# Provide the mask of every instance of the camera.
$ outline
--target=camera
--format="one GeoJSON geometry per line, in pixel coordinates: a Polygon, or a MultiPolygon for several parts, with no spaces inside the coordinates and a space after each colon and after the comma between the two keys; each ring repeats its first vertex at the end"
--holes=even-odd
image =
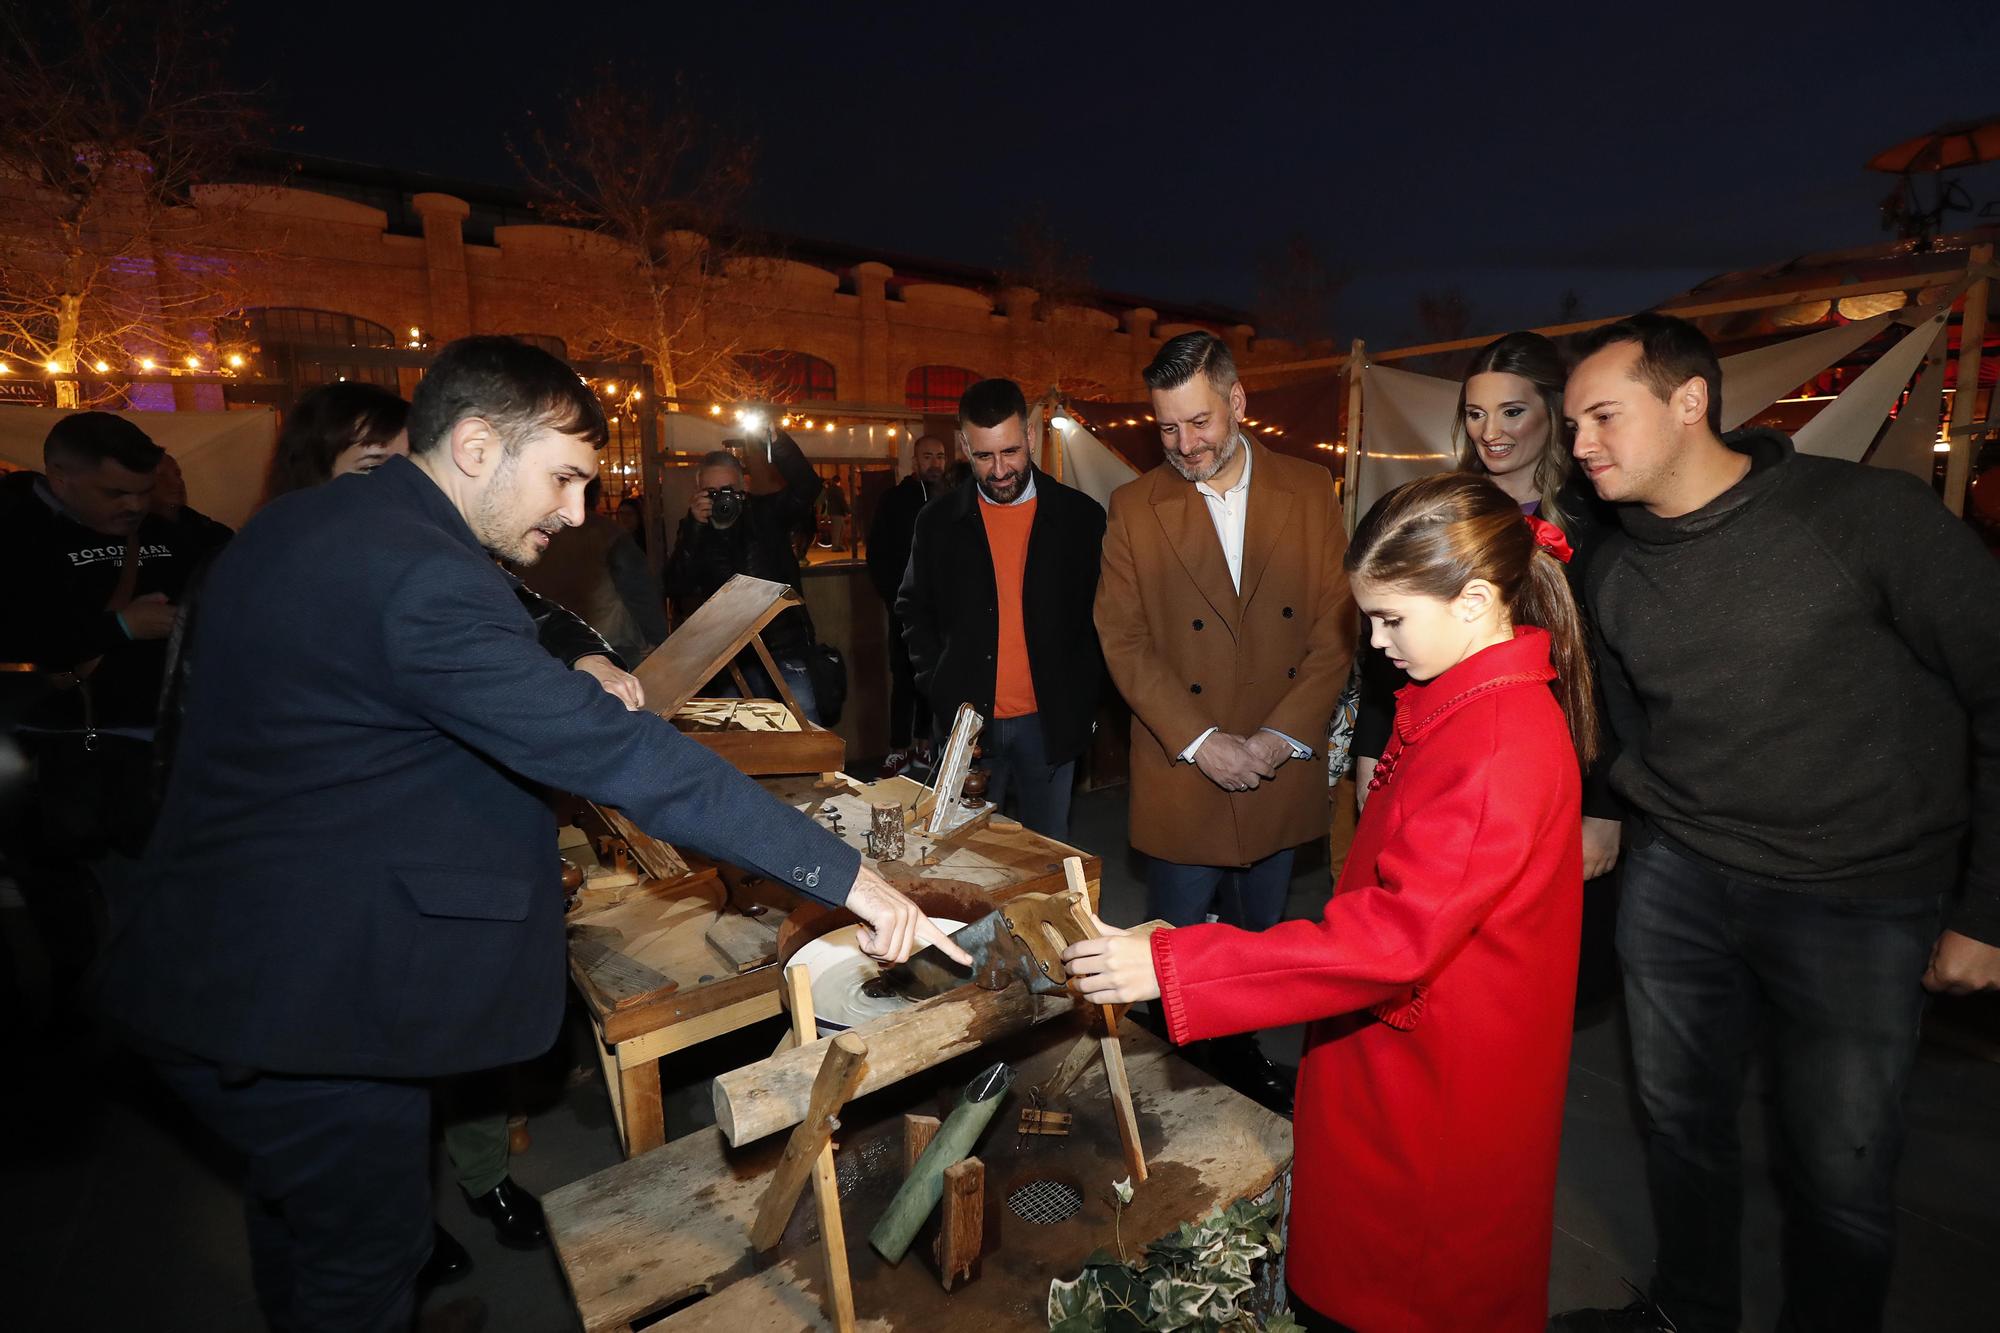
{"type": "Polygon", "coordinates": [[[711,526],[721,529],[732,527],[742,516],[745,493],[741,488],[730,486],[708,488],[705,493],[710,501],[710,512],[708,521],[711,526]]]}

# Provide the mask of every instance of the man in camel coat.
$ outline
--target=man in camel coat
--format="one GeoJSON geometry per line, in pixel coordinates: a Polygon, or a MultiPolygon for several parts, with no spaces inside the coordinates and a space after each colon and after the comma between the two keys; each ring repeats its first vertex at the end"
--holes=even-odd
{"type": "MultiPolygon", "coordinates": [[[[1132,711],[1130,840],[1148,858],[1149,913],[1179,926],[1210,916],[1250,929],[1266,929],[1281,919],[1295,848],[1327,830],[1329,793],[1323,764],[1311,762],[1350,670],[1355,608],[1342,565],[1345,535],[1329,472],[1253,444],[1241,428],[1247,402],[1226,344],[1200,331],[1167,341],[1144,372],[1167,460],[1113,494],[1094,613],[1107,666],[1132,711]]],[[[1291,1086],[1245,1037],[1214,1053],[1220,1071],[1263,1100],[1289,1108],[1291,1086]]]]}

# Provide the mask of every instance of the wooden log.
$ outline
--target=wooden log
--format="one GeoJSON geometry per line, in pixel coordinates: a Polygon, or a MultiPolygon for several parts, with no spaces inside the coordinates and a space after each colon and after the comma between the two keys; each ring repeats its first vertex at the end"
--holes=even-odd
{"type": "MultiPolygon", "coordinates": [[[[910,1009],[874,1019],[851,1030],[869,1046],[868,1069],[855,1095],[866,1095],[1006,1035],[1073,1010],[1066,995],[1035,995],[1018,983],[993,992],[970,985],[924,1001],[910,1009]]],[[[812,1083],[825,1056],[828,1039],[823,1038],[718,1076],[712,1084],[716,1125],[734,1147],[796,1125],[807,1113],[812,1083]]]]}
{"type": "Polygon", "coordinates": [[[972,1278],[978,1266],[983,1245],[983,1222],[985,1202],[985,1176],[983,1164],[978,1157],[969,1157],[946,1168],[944,1172],[940,1227],[934,1251],[944,1289],[949,1292],[959,1280],[972,1278]]]}
{"type": "Polygon", "coordinates": [[[941,1123],[938,1117],[905,1112],[903,1119],[904,1129],[904,1175],[907,1177],[935,1136],[941,1123]]]}
{"type": "Polygon", "coordinates": [[[916,1234],[941,1201],[945,1168],[966,1158],[1000,1106],[1012,1082],[1012,1070],[1005,1063],[993,1065],[971,1080],[942,1126],[871,1231],[869,1244],[892,1265],[903,1258],[916,1234]]]}
{"type": "Polygon", "coordinates": [[[800,1194],[839,1123],[837,1116],[864,1072],[867,1053],[866,1044],[848,1032],[835,1036],[814,1086],[808,1116],[794,1130],[762,1202],[751,1232],[752,1247],[760,1252],[770,1250],[780,1240],[800,1194]]]}

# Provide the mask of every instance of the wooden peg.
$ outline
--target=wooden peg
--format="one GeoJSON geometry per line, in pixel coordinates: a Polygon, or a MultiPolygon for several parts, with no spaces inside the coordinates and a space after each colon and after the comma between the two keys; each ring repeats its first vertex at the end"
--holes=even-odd
{"type": "Polygon", "coordinates": [[[909,1174],[940,1128],[941,1120],[935,1116],[906,1113],[903,1118],[904,1126],[904,1153],[903,1164],[905,1177],[909,1174]]]}
{"type": "Polygon", "coordinates": [[[983,1164],[978,1157],[969,1157],[945,1169],[941,1202],[941,1222],[934,1250],[944,1288],[948,1293],[960,1279],[971,1279],[978,1267],[983,1245],[983,1222],[985,1202],[985,1176],[983,1164]]]}

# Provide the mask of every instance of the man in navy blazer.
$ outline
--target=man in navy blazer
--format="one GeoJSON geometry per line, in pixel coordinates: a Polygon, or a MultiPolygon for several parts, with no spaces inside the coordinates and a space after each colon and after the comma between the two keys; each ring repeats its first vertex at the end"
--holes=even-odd
{"type": "Polygon", "coordinates": [[[547,654],[494,557],[531,565],[560,526],[575,526],[608,429],[593,395],[560,360],[509,338],[471,338],[445,348],[418,387],[409,415],[410,458],[281,498],[258,515],[213,567],[197,627],[178,757],[130,916],[106,954],[102,1001],[196,1114],[249,1160],[246,1197],[259,1299],[273,1325],[293,1329],[406,1329],[431,1235],[428,1079],[524,1061],[551,1046],[563,1012],[564,940],[554,818],[541,790],[552,787],[618,806],[650,834],[700,849],[860,915],[869,951],[896,960],[938,933],[850,847],[651,714],[627,706],[547,654]]]}

